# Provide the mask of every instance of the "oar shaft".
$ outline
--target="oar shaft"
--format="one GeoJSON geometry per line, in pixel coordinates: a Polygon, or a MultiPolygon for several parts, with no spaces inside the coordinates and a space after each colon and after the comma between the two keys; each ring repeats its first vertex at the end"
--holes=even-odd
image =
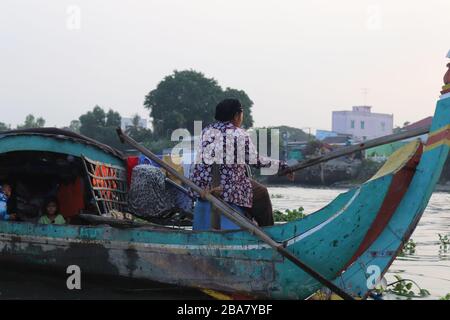
{"type": "Polygon", "coordinates": [[[279,177],[280,176],[303,169],[334,159],[360,151],[361,151],[382,145],[418,136],[425,134],[429,132],[430,126],[425,126],[420,128],[414,129],[407,131],[385,136],[363,142],[359,144],[341,148],[333,152],[328,153],[322,156],[315,157],[299,163],[283,170],[278,173],[279,177]]]}
{"type": "Polygon", "coordinates": [[[118,127],[117,132],[122,142],[126,142],[157,163],[171,174],[176,177],[199,194],[205,194],[205,198],[213,205],[217,207],[223,215],[224,215],[239,226],[257,237],[274,249],[281,255],[292,262],[301,269],[317,280],[317,281],[331,290],[346,300],[354,300],[352,296],[336,285],[305,264],[280,244],[274,240],[260,228],[256,226],[248,219],[240,214],[228,204],[217,198],[210,193],[204,193],[203,190],[190,180],[185,177],[169,165],[160,159],[149,150],[142,146],[124,133],[118,127]]]}

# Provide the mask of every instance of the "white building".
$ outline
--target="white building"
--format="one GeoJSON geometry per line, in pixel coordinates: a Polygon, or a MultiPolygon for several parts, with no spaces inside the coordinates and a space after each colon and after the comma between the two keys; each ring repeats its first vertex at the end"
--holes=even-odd
{"type": "MultiPolygon", "coordinates": [[[[122,130],[126,130],[129,127],[133,126],[133,118],[122,117],[121,120],[121,128],[122,130]]],[[[147,120],[145,119],[140,118],[139,123],[139,127],[143,128],[147,128],[147,120]]]]}
{"type": "Polygon", "coordinates": [[[351,111],[333,111],[332,116],[332,131],[341,134],[345,134],[352,135],[357,140],[361,140],[372,139],[390,134],[393,132],[393,115],[391,114],[371,113],[371,106],[354,106],[351,111]]]}

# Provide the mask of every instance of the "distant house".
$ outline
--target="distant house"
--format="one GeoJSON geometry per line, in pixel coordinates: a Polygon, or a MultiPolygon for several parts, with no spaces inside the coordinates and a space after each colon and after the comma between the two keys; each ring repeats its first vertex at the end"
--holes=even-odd
{"type": "Polygon", "coordinates": [[[325,138],[330,137],[334,137],[338,135],[338,133],[332,131],[326,130],[321,130],[317,129],[316,132],[315,138],[320,141],[323,141],[325,138]]]}
{"type": "Polygon", "coordinates": [[[421,128],[426,126],[430,126],[434,117],[430,116],[423,119],[408,125],[403,128],[405,130],[411,130],[421,128]]]}
{"type": "MultiPolygon", "coordinates": [[[[133,125],[133,118],[122,117],[121,120],[121,128],[122,130],[126,130],[128,127],[132,127],[133,125]]],[[[139,121],[139,125],[137,125],[141,128],[147,128],[147,120],[145,119],[140,118],[139,121]]]]}
{"type": "Polygon", "coordinates": [[[393,132],[393,115],[389,114],[375,113],[371,112],[371,106],[354,106],[351,111],[332,111],[332,131],[341,134],[352,135],[356,140],[363,141],[368,139],[372,139],[390,134],[393,132]]]}
{"type": "Polygon", "coordinates": [[[338,136],[331,136],[326,138],[322,140],[323,143],[332,146],[343,146],[350,145],[352,142],[352,137],[348,135],[340,135],[338,136]]]}
{"type": "Polygon", "coordinates": [[[304,160],[304,150],[308,144],[308,141],[289,141],[287,144],[287,159],[284,160],[295,160],[299,161],[304,160]]]}

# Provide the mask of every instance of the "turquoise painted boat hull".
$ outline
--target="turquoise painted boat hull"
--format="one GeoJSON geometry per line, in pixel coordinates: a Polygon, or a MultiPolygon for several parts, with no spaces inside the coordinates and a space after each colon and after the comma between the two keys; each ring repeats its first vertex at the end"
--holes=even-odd
{"type": "Polygon", "coordinates": [[[384,231],[362,255],[338,278],[333,281],[354,294],[361,297],[366,297],[369,293],[373,283],[371,281],[375,272],[381,271],[381,276],[385,273],[412,234],[423,214],[440,176],[449,152],[450,140],[450,95],[446,94],[438,102],[425,149],[410,186],[384,231]]]}
{"type": "MultiPolygon", "coordinates": [[[[246,231],[186,231],[154,227],[146,227],[121,229],[108,226],[42,225],[19,222],[0,222],[0,260],[23,264],[47,266],[62,268],[75,264],[87,273],[129,277],[262,298],[291,299],[305,299],[322,287],[318,282],[257,238],[246,231]]],[[[265,228],[268,234],[281,243],[301,260],[328,279],[333,281],[357,297],[366,297],[370,289],[367,282],[371,275],[369,266],[379,267],[381,274],[385,273],[398,252],[413,230],[425,208],[447,157],[450,135],[439,132],[450,124],[450,99],[444,99],[438,102],[429,144],[424,149],[420,142],[413,142],[392,157],[375,177],[360,186],[340,195],[326,207],[300,220],[265,228]],[[435,135],[435,130],[439,136],[438,142],[434,143],[435,135]]]]}

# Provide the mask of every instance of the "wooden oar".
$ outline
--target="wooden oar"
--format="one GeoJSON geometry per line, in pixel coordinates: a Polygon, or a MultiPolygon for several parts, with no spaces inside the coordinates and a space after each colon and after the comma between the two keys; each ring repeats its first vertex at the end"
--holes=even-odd
{"type": "Polygon", "coordinates": [[[352,296],[301,261],[284,247],[283,244],[279,243],[274,240],[260,228],[253,224],[250,220],[243,216],[228,204],[217,198],[210,193],[206,192],[190,180],[163,161],[150,151],[122,132],[123,131],[118,127],[117,132],[122,143],[126,142],[158,164],[180,180],[193,190],[199,194],[205,194],[205,199],[220,210],[222,214],[242,228],[246,230],[260,239],[274,249],[281,255],[292,262],[302,270],[307,273],[323,285],[327,287],[345,300],[355,300],[352,296]]]}
{"type": "Polygon", "coordinates": [[[357,152],[378,146],[402,140],[422,135],[428,133],[430,129],[430,126],[425,126],[420,128],[409,130],[407,131],[389,135],[366,141],[362,142],[362,143],[341,148],[335,151],[316,157],[303,161],[297,164],[283,170],[278,173],[279,177],[280,176],[303,169],[337,158],[357,152]]]}

